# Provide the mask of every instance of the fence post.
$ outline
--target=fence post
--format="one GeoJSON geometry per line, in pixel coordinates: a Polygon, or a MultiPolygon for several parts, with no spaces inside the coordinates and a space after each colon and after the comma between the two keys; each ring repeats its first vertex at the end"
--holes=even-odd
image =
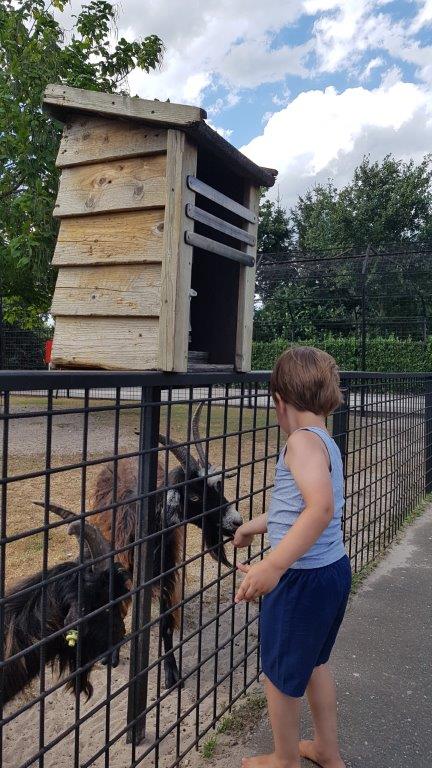
{"type": "Polygon", "coordinates": [[[341,387],[343,395],[343,402],[338,406],[333,415],[333,427],[332,431],[334,440],[338,446],[341,453],[344,475],[346,474],[347,462],[348,440],[348,427],[350,391],[348,385],[347,387],[342,380],[341,387]]]}
{"type": "Polygon", "coordinates": [[[4,333],[3,310],[3,301],[1,291],[0,294],[0,370],[2,370],[6,367],[4,349],[4,333]]]}
{"type": "Polygon", "coordinates": [[[157,448],[159,441],[160,405],[161,391],[160,387],[142,387],[139,444],[138,491],[138,505],[139,513],[136,526],[135,539],[142,542],[134,548],[134,562],[133,585],[138,591],[134,593],[132,607],[132,633],[138,633],[132,638],[130,660],[127,722],[128,724],[139,718],[127,732],[127,743],[140,744],[145,737],[146,716],[139,717],[147,706],[150,630],[151,610],[152,586],[148,584],[153,575],[153,556],[154,542],[145,538],[155,530],[153,524],[155,517],[156,495],[147,495],[157,488],[157,473],[158,455],[156,451],[149,453],[152,448],[157,448]]]}
{"type": "Polygon", "coordinates": [[[425,493],[427,494],[432,492],[432,378],[426,378],[425,385],[425,493]]]}

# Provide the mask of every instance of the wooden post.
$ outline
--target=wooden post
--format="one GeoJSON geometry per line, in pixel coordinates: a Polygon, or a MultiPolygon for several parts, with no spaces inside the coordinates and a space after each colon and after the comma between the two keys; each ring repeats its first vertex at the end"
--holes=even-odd
{"type": "MultiPolygon", "coordinates": [[[[155,495],[147,495],[157,488],[157,472],[158,456],[156,451],[149,453],[151,449],[158,446],[161,389],[157,387],[142,387],[139,446],[140,452],[138,478],[139,514],[137,520],[135,540],[142,542],[134,548],[134,563],[133,586],[140,589],[133,595],[132,624],[132,633],[139,633],[131,640],[130,673],[131,682],[128,693],[127,723],[132,723],[146,708],[147,704],[150,631],[151,610],[152,586],[148,584],[153,575],[153,541],[145,538],[154,531],[156,500],[155,495]]],[[[145,713],[129,730],[127,736],[128,743],[139,744],[145,738],[146,718],[145,713]]]]}
{"type": "MultiPolygon", "coordinates": [[[[251,367],[252,343],[252,336],[256,271],[256,267],[241,266],[240,270],[236,344],[235,369],[239,371],[250,371],[251,367]]],[[[256,240],[258,225],[259,199],[260,195],[257,187],[249,185],[245,195],[244,204],[255,216],[255,223],[248,223],[246,231],[255,238],[255,245],[245,245],[244,250],[247,255],[256,258],[256,240]]]]}
{"type": "Polygon", "coordinates": [[[185,242],[185,231],[191,223],[186,214],[186,204],[195,204],[195,193],[187,187],[187,176],[196,174],[197,151],[184,133],[176,130],[168,130],[167,139],[167,166],[164,241],[164,258],[162,264],[161,289],[161,303],[159,327],[159,367],[165,371],[186,372],[188,363],[189,321],[191,274],[193,247],[185,242]]]}

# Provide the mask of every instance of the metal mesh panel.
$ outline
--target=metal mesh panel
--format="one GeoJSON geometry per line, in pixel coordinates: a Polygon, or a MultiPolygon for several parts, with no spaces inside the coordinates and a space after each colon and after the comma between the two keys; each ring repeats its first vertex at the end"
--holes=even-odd
{"type": "MultiPolygon", "coordinates": [[[[283,441],[271,403],[268,373],[167,375],[94,372],[14,374],[3,375],[1,410],[0,621],[1,761],[4,768],[79,766],[173,766],[201,744],[213,727],[241,696],[255,687],[260,674],[258,603],[234,605],[233,598],[238,585],[236,558],[256,563],[267,550],[267,536],[257,537],[250,549],[235,552],[230,541],[236,509],[245,520],[264,511],[271,492],[275,462],[283,441]],[[87,700],[81,691],[89,672],[94,695],[87,700]],[[199,436],[193,429],[194,413],[202,402],[199,436]],[[65,664],[60,679],[49,663],[60,658],[65,664]],[[132,389],[140,394],[137,400],[123,396],[132,389]],[[54,395],[71,390],[69,398],[54,395]],[[104,399],[92,394],[110,392],[104,399]]],[[[383,550],[431,484],[431,380],[422,376],[343,374],[346,402],[328,422],[345,458],[346,474],[345,540],[354,567],[357,571],[383,550]]]]}

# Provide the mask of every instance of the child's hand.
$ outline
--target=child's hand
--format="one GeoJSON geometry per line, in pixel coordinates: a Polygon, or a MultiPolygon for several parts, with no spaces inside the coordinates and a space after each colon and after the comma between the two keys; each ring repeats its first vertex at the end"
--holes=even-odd
{"type": "Polygon", "coordinates": [[[232,542],[234,547],[245,547],[249,546],[252,542],[254,537],[253,533],[248,532],[246,524],[243,523],[235,532],[234,537],[232,542]]]}
{"type": "Polygon", "coordinates": [[[236,604],[244,600],[248,602],[271,591],[277,584],[281,578],[282,572],[275,568],[272,564],[267,562],[267,557],[258,563],[251,566],[241,563],[237,564],[237,568],[247,574],[237,592],[234,599],[236,604]]]}

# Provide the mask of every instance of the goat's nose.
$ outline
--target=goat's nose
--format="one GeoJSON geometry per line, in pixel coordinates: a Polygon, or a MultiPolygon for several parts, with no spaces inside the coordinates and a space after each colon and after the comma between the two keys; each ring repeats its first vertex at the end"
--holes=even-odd
{"type": "Polygon", "coordinates": [[[240,514],[236,508],[232,504],[227,510],[224,516],[223,523],[224,527],[228,528],[232,530],[236,530],[243,522],[243,520],[240,514]]]}

